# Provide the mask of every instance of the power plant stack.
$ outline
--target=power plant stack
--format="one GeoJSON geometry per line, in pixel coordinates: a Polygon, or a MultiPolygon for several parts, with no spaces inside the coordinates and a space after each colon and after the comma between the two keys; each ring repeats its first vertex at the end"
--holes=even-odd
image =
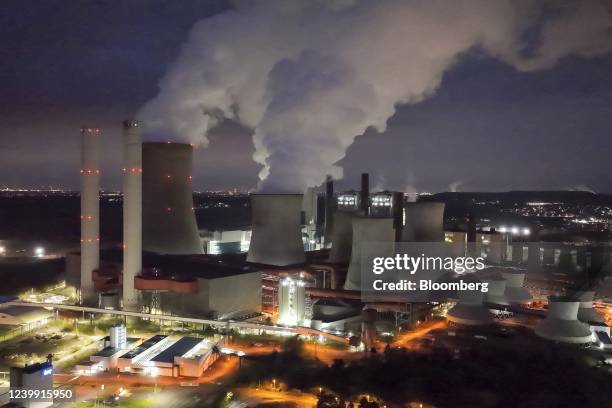
{"type": "Polygon", "coordinates": [[[143,198],[142,203],[143,213],[143,250],[163,254],[181,255],[190,254],[202,254],[203,250],[196,221],[193,204],[192,177],[192,168],[193,148],[190,144],[176,143],[151,143],[142,144],[143,182],[143,198]]]}
{"type": "Polygon", "coordinates": [[[136,309],[138,302],[138,295],[134,285],[134,279],[140,272],[142,267],[142,147],[141,126],[140,122],[133,120],[125,120],[123,124],[123,139],[124,147],[123,158],[124,162],[123,173],[123,274],[122,282],[123,299],[123,308],[127,310],[136,309]]]}
{"type": "Polygon", "coordinates": [[[334,223],[331,235],[331,248],[329,256],[329,262],[334,263],[342,263],[349,262],[351,257],[351,248],[353,244],[353,220],[358,217],[362,217],[364,213],[362,210],[355,211],[341,210],[337,210],[334,214],[334,223]]]}
{"type": "Polygon", "coordinates": [[[361,178],[361,185],[359,205],[361,210],[363,211],[366,216],[369,215],[370,194],[369,187],[369,173],[362,173],[361,178]]]}
{"type": "Polygon", "coordinates": [[[535,334],[540,337],[550,340],[568,343],[579,344],[588,343],[593,340],[593,335],[588,324],[583,323],[578,320],[578,313],[580,302],[573,298],[568,296],[553,296],[549,296],[548,312],[547,317],[538,324],[535,328],[535,334]]]}
{"type": "Polygon", "coordinates": [[[405,223],[402,236],[402,241],[411,242],[444,242],[444,214],[445,204],[440,202],[415,202],[406,204],[404,208],[405,214],[405,223]]]}
{"type": "Polygon", "coordinates": [[[353,237],[350,262],[344,286],[344,290],[361,290],[361,254],[366,249],[362,246],[372,243],[380,243],[387,242],[392,244],[394,241],[393,220],[390,218],[354,218],[352,224],[353,237]]]}
{"type": "Polygon", "coordinates": [[[302,199],[302,194],[251,194],[252,226],[251,240],[247,258],[248,262],[279,266],[295,265],[305,262],[304,248],[302,239],[300,214],[302,199]]]}
{"type": "Polygon", "coordinates": [[[80,171],[81,177],[81,253],[80,264],[81,274],[81,286],[80,303],[86,305],[97,306],[97,297],[92,276],[94,270],[99,268],[100,245],[99,236],[99,201],[100,179],[98,144],[100,130],[96,128],[84,128],[80,129],[81,137],[81,167],[80,171]]]}
{"type": "Polygon", "coordinates": [[[328,247],[331,242],[332,238],[334,219],[335,202],[334,197],[334,188],[333,179],[329,175],[326,180],[325,205],[325,219],[324,240],[325,246],[328,247]]]}

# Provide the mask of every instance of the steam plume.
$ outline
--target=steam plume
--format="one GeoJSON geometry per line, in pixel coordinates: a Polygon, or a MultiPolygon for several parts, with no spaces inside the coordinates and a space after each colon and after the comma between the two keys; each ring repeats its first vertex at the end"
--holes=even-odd
{"type": "Polygon", "coordinates": [[[197,144],[207,144],[206,133],[223,119],[231,119],[253,129],[254,159],[265,167],[260,174],[260,189],[266,191],[299,191],[321,183],[328,173],[336,179],[342,178],[342,170],[333,164],[343,157],[355,138],[370,127],[383,131],[397,104],[414,104],[433,94],[446,71],[468,50],[479,49],[524,71],[548,68],[564,57],[571,55],[591,57],[612,51],[612,11],[606,1],[468,0],[433,0],[427,1],[313,0],[239,1],[235,9],[200,21],[193,27],[177,61],[173,63],[160,84],[159,94],[145,105],[140,114],[151,134],[184,139],[197,144]]]}

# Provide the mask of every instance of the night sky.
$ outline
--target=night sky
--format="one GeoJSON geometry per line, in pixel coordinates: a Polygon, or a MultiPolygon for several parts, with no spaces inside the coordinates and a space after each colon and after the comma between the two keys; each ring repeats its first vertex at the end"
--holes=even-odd
{"type": "MultiPolygon", "coordinates": [[[[570,57],[550,69],[525,74],[476,50],[465,54],[445,76],[436,95],[418,104],[400,107],[382,135],[370,130],[358,137],[339,164],[345,169],[341,188],[357,187],[360,172],[369,171],[373,188],[401,189],[405,191],[475,191],[585,189],[612,193],[612,54],[588,59],[570,57]]],[[[0,160],[2,164],[1,186],[78,188],[79,148],[79,127],[84,124],[103,129],[103,188],[116,189],[120,184],[120,121],[133,116],[157,91],[157,84],[177,55],[192,25],[199,20],[227,10],[230,6],[222,1],[53,1],[24,1],[4,0],[0,9],[0,160]]],[[[253,147],[249,130],[228,121],[212,131],[208,148],[196,150],[194,180],[196,189],[213,190],[230,188],[247,189],[255,187],[260,166],[252,161],[253,147]]]]}

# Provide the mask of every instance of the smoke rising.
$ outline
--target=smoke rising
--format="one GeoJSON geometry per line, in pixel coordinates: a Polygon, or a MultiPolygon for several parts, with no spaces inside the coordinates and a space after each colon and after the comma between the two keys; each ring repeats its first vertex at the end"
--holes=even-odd
{"type": "Polygon", "coordinates": [[[144,106],[139,114],[152,137],[177,138],[196,144],[207,144],[206,133],[224,119],[233,120],[253,129],[254,159],[262,165],[259,190],[271,192],[295,192],[322,183],[328,173],[336,179],[342,178],[342,169],[336,166],[356,137],[371,127],[382,133],[397,104],[414,104],[432,95],[440,84],[444,73],[468,50],[479,49],[523,71],[549,68],[562,58],[572,55],[590,57],[612,51],[612,10],[605,1],[467,0],[445,1],[293,0],[237,2],[235,9],[200,21],[194,26],[178,57],[161,81],[158,95],[144,106]]]}

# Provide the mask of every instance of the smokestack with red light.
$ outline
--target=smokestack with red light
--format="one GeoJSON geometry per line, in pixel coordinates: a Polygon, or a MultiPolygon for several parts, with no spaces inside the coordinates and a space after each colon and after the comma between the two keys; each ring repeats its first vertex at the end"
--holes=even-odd
{"type": "Polygon", "coordinates": [[[93,271],[99,267],[100,244],[99,239],[99,201],[100,179],[98,144],[100,129],[84,127],[80,129],[81,139],[81,246],[81,283],[80,304],[97,306],[97,295],[95,291],[92,276],[93,271]]]}
{"type": "Polygon", "coordinates": [[[123,124],[124,157],[123,178],[123,298],[123,308],[129,310],[136,309],[138,304],[138,295],[134,285],[134,277],[140,273],[142,266],[142,148],[141,123],[134,120],[125,120],[123,124]]]}
{"type": "Polygon", "coordinates": [[[170,143],[148,142],[142,144],[143,172],[143,250],[163,254],[183,255],[190,254],[202,254],[203,250],[196,221],[193,203],[192,178],[192,168],[193,146],[181,143],[170,143]]]}

